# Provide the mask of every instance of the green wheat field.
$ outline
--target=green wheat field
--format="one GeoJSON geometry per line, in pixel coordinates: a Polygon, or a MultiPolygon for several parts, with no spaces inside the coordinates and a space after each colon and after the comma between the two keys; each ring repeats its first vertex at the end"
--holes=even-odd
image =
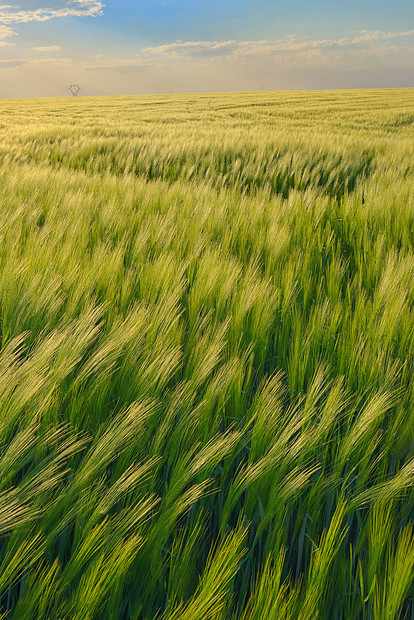
{"type": "Polygon", "coordinates": [[[414,89],[387,90],[185,95],[0,101],[0,618],[10,620],[338,620],[414,619],[414,89]]]}

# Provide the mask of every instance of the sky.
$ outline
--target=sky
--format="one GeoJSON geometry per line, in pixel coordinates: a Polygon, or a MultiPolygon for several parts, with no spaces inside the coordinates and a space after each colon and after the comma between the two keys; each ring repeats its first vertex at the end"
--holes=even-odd
{"type": "Polygon", "coordinates": [[[0,0],[0,97],[31,97],[70,96],[68,85],[79,84],[82,95],[113,95],[161,93],[356,88],[414,87],[414,0],[258,0],[4,0],[0,0]]]}

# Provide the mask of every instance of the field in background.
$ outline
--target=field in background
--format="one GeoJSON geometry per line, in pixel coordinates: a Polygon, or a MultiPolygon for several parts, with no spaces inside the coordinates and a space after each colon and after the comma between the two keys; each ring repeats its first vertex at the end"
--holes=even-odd
{"type": "Polygon", "coordinates": [[[376,619],[413,618],[414,534],[414,89],[384,91],[264,93],[0,101],[0,610],[8,620],[149,620],[376,619]]]}

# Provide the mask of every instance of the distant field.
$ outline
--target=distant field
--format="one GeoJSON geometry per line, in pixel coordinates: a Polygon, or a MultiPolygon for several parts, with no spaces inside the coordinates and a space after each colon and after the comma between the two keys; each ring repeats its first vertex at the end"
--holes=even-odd
{"type": "Polygon", "coordinates": [[[414,619],[414,91],[408,90],[264,93],[0,101],[0,617],[9,620],[336,620],[414,619]]]}

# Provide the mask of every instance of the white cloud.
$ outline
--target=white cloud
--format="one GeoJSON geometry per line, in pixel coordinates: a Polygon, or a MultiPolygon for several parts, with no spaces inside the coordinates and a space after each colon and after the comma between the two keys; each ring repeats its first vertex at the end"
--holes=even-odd
{"type": "Polygon", "coordinates": [[[401,32],[386,32],[378,30],[362,30],[358,35],[352,38],[350,42],[354,44],[359,43],[368,43],[382,41],[410,36],[414,34],[414,30],[405,31],[401,32]]]}
{"type": "Polygon", "coordinates": [[[0,40],[6,39],[16,35],[17,33],[11,28],[7,26],[3,25],[0,24],[0,40]]]}
{"type": "Polygon", "coordinates": [[[42,46],[30,48],[30,51],[38,52],[43,53],[51,53],[61,51],[61,47],[56,45],[51,45],[53,46],[42,46]]]}
{"type": "Polygon", "coordinates": [[[46,21],[55,18],[96,16],[101,15],[104,4],[99,0],[51,0],[50,4],[43,7],[39,7],[39,2],[34,2],[31,0],[23,0],[15,6],[7,5],[0,5],[0,23],[4,24],[21,23],[25,23],[35,21],[46,21]]]}
{"type": "Polygon", "coordinates": [[[54,65],[70,65],[74,59],[70,58],[45,57],[47,58],[33,59],[28,59],[23,61],[22,64],[29,65],[43,65],[47,64],[54,65]]]}

